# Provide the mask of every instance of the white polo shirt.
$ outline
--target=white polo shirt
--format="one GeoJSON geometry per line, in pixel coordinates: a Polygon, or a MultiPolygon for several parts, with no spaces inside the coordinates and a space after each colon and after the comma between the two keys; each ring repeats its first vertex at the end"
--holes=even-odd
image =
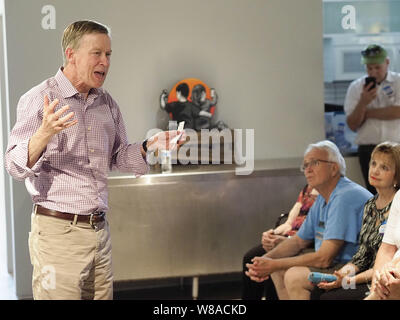
{"type": "MultiPolygon", "coordinates": [[[[357,131],[357,135],[355,143],[359,145],[372,144],[377,144],[386,141],[400,142],[400,119],[389,120],[367,119],[357,131]]],[[[392,106],[400,106],[400,74],[389,71],[386,78],[379,86],[378,84],[377,97],[366,107],[371,109],[392,106]]],[[[344,110],[347,116],[351,114],[360,100],[361,95],[365,82],[366,75],[352,82],[347,91],[344,106],[344,110]]]]}
{"type": "Polygon", "coordinates": [[[397,191],[392,203],[389,216],[387,222],[384,232],[384,235],[382,241],[385,243],[396,246],[398,250],[393,258],[394,259],[400,257],[400,191],[397,191]]]}

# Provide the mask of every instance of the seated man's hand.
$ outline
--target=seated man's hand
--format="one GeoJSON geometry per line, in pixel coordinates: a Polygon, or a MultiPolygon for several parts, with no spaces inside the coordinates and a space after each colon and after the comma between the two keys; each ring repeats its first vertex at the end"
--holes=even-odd
{"type": "Polygon", "coordinates": [[[389,262],[385,264],[379,272],[379,281],[382,285],[386,286],[393,280],[394,280],[393,272],[395,271],[395,266],[392,261],[389,261],[389,262]]]}
{"type": "Polygon", "coordinates": [[[245,264],[248,269],[248,270],[245,274],[251,278],[251,280],[258,282],[262,282],[268,279],[270,274],[275,271],[276,271],[274,267],[274,260],[267,257],[256,257],[252,259],[253,264],[245,264]]]}
{"type": "Polygon", "coordinates": [[[400,270],[398,269],[396,269],[392,271],[393,278],[388,284],[389,294],[387,297],[387,299],[392,300],[400,300],[400,270]]]}
{"type": "Polygon", "coordinates": [[[381,299],[386,299],[389,294],[390,293],[388,288],[385,284],[387,283],[387,280],[383,278],[384,271],[376,270],[375,273],[375,277],[374,282],[372,285],[372,291],[381,299]]]}
{"type": "Polygon", "coordinates": [[[395,300],[400,299],[400,270],[396,269],[392,262],[388,262],[390,263],[385,264],[381,270],[376,272],[375,276],[376,280],[374,291],[381,299],[390,299],[395,300]]]}

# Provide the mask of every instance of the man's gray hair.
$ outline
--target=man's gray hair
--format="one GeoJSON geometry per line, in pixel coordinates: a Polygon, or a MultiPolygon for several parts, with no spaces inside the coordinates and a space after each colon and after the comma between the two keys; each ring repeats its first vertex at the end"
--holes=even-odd
{"type": "Polygon", "coordinates": [[[305,155],[311,151],[313,149],[318,149],[325,150],[328,154],[328,161],[331,161],[336,163],[339,165],[339,169],[341,176],[345,176],[346,172],[346,164],[344,159],[340,151],[336,145],[332,142],[328,140],[324,140],[313,144],[309,144],[304,154],[305,155]]]}

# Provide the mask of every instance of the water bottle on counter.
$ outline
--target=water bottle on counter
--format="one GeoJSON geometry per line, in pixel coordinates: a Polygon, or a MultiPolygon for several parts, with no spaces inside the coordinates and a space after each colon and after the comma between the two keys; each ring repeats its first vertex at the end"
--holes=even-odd
{"type": "Polygon", "coordinates": [[[170,150],[161,150],[160,154],[161,158],[161,172],[164,173],[172,173],[172,154],[170,150]]]}
{"type": "Polygon", "coordinates": [[[177,130],[178,126],[178,125],[177,121],[171,120],[170,120],[168,124],[168,130],[177,130]]]}

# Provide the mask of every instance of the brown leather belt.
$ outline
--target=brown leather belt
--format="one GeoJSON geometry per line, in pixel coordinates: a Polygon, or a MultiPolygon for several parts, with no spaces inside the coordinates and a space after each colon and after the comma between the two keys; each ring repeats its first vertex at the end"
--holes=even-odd
{"type": "Polygon", "coordinates": [[[76,221],[81,222],[85,222],[91,224],[97,223],[105,220],[105,212],[98,212],[88,215],[80,215],[62,212],[45,208],[39,205],[36,205],[36,213],[38,214],[50,216],[67,220],[74,221],[74,220],[76,216],[76,221]]]}

